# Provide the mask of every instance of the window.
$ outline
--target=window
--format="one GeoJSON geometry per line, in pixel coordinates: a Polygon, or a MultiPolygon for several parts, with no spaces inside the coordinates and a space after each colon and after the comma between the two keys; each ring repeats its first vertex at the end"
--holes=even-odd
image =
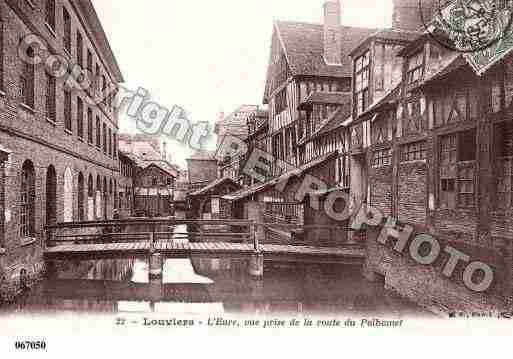
{"type": "Polygon", "coordinates": [[[1,19],[0,20],[0,90],[4,90],[4,39],[4,32],[3,23],[1,19]]]}
{"type": "Polygon", "coordinates": [[[96,117],[96,144],[97,148],[101,149],[101,125],[99,117],[96,117]]]}
{"type": "Polygon", "coordinates": [[[108,154],[111,158],[112,154],[112,132],[110,128],[108,130],[108,154]]]}
{"type": "Polygon", "coordinates": [[[79,97],[77,97],[77,137],[83,139],[84,122],[83,103],[82,99],[79,97]]]}
{"type": "Polygon", "coordinates": [[[420,51],[408,59],[408,67],[406,76],[407,84],[411,84],[414,83],[422,78],[424,73],[424,52],[420,51]]]}
{"type": "Polygon", "coordinates": [[[377,150],[373,152],[372,165],[373,168],[383,167],[386,166],[391,165],[391,149],[383,149],[381,150],[377,150]]]}
{"type": "Polygon", "coordinates": [[[46,22],[53,31],[55,31],[55,0],[47,0],[46,4],[45,15],[45,20],[46,22]]]}
{"type": "Polygon", "coordinates": [[[422,142],[417,142],[403,145],[401,148],[401,161],[404,162],[411,161],[426,160],[426,141],[420,141],[422,142]]]}
{"type": "Polygon", "coordinates": [[[152,186],[157,186],[158,182],[157,178],[156,177],[152,177],[152,186]]]}
{"type": "Polygon", "coordinates": [[[279,114],[284,111],[287,107],[287,98],[286,89],[283,89],[276,94],[275,99],[275,114],[279,114]]]}
{"type": "Polygon", "coordinates": [[[440,196],[439,201],[442,208],[456,209],[456,207],[463,208],[471,208],[475,206],[475,170],[476,148],[476,131],[474,129],[466,131],[447,135],[440,138],[440,196]]]}
{"type": "Polygon", "coordinates": [[[88,71],[89,69],[90,75],[92,75],[93,65],[93,61],[92,54],[90,49],[87,49],[87,63],[86,67],[88,71]]]}
{"type": "Polygon", "coordinates": [[[34,167],[31,161],[27,160],[22,166],[20,195],[20,209],[19,213],[20,217],[20,237],[29,237],[34,236],[35,232],[35,174],[34,167]]]}
{"type": "Polygon", "coordinates": [[[55,77],[45,72],[46,86],[46,103],[45,110],[46,118],[52,122],[56,123],[56,82],[55,77]]]}
{"type": "Polygon", "coordinates": [[[115,132],[113,135],[113,149],[114,157],[116,160],[118,156],[117,149],[117,135],[115,132]]]}
{"type": "Polygon", "coordinates": [[[103,141],[103,152],[106,153],[107,153],[107,130],[105,122],[102,127],[103,141]]]}
{"type": "Polygon", "coordinates": [[[77,64],[82,67],[84,66],[83,59],[83,39],[81,33],[77,31],[77,45],[76,43],[77,51],[77,64]]]}
{"type": "Polygon", "coordinates": [[[71,107],[71,91],[65,90],[64,93],[64,118],[65,130],[72,132],[72,128],[71,107]]]}
{"type": "Polygon", "coordinates": [[[167,185],[170,186],[172,185],[172,178],[167,178],[167,185]]]}
{"type": "Polygon", "coordinates": [[[337,163],[337,181],[342,188],[349,188],[350,186],[350,156],[346,154],[345,154],[338,158],[337,163]]]}
{"type": "Polygon", "coordinates": [[[497,145],[496,151],[497,155],[497,207],[503,209],[513,207],[513,121],[507,121],[496,125],[495,130],[495,136],[496,140],[494,141],[497,145]]]}
{"type": "Polygon", "coordinates": [[[355,93],[356,113],[360,114],[365,111],[369,104],[369,90],[370,56],[370,52],[366,51],[362,56],[358,57],[355,61],[355,93]]]}
{"type": "MultiPolygon", "coordinates": [[[[34,65],[24,61],[23,66],[22,72],[20,78],[21,89],[22,99],[23,103],[31,108],[35,107],[34,106],[34,71],[35,73],[34,65]]],[[[34,51],[32,47],[27,48],[27,55],[30,59],[34,57],[34,51]]]]}
{"type": "Polygon", "coordinates": [[[85,187],[83,174],[80,172],[78,176],[78,206],[78,220],[80,221],[84,221],[85,219],[85,208],[84,204],[85,202],[84,198],[85,192],[85,187]]]}
{"type": "Polygon", "coordinates": [[[70,16],[66,8],[63,8],[63,16],[64,36],[64,47],[66,51],[70,54],[71,54],[71,21],[70,16]]]}
{"type": "Polygon", "coordinates": [[[88,108],[87,114],[88,120],[88,142],[89,144],[93,144],[93,116],[91,108],[88,108]]]}
{"type": "Polygon", "coordinates": [[[94,81],[94,88],[95,92],[99,92],[101,87],[100,87],[101,85],[100,80],[101,82],[100,68],[99,64],[96,64],[95,76],[94,81]]]}

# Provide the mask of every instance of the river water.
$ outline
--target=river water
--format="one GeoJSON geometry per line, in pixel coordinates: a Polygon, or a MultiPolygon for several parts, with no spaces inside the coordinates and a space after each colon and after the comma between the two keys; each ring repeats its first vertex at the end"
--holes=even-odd
{"type": "Polygon", "coordinates": [[[108,313],[136,312],[141,313],[190,314],[240,313],[261,315],[304,313],[320,315],[383,315],[396,318],[430,316],[425,310],[393,293],[386,291],[382,282],[369,282],[363,278],[360,266],[324,264],[265,263],[263,279],[256,280],[248,274],[248,261],[244,259],[215,259],[194,258],[190,259],[169,259],[165,261],[162,280],[149,280],[149,270],[147,261],[135,259],[101,260],[82,262],[61,262],[57,264],[57,271],[25,293],[14,303],[0,306],[0,311],[7,314],[24,313],[38,313],[42,314],[67,312],[108,313]]]}

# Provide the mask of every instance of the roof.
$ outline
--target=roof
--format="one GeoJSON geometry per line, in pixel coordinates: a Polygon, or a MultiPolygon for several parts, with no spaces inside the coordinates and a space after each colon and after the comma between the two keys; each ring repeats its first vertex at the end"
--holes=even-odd
{"type": "Polygon", "coordinates": [[[349,94],[345,99],[346,102],[343,104],[347,106],[341,106],[323,121],[320,126],[311,136],[307,137],[297,143],[301,145],[310,141],[322,135],[330,132],[342,126],[345,126],[346,121],[350,118],[351,114],[351,97],[349,94]]]}
{"type": "Polygon", "coordinates": [[[253,187],[246,188],[228,195],[223,196],[223,198],[234,201],[240,200],[265,190],[270,187],[279,184],[279,183],[287,180],[292,177],[300,176],[306,171],[321,164],[335,156],[337,152],[335,151],[326,154],[315,159],[299,167],[286,172],[280,176],[270,180],[270,181],[252,186],[253,187]]]}
{"type": "Polygon", "coordinates": [[[138,160],[137,160],[136,156],[131,153],[120,150],[117,152],[119,153],[119,157],[121,158],[123,157],[127,159],[135,164],[137,164],[138,160]]]}
{"type": "Polygon", "coordinates": [[[240,188],[240,185],[228,177],[224,177],[216,180],[210,183],[206,186],[198,190],[191,193],[190,192],[190,196],[197,196],[205,194],[217,188],[226,184],[231,184],[237,187],[238,188],[240,188]]]}
{"type": "Polygon", "coordinates": [[[364,120],[370,115],[384,106],[388,104],[392,103],[399,97],[402,83],[400,83],[390,90],[381,97],[372,103],[367,110],[366,110],[356,118],[357,119],[350,124],[358,124],[364,120]]]}
{"type": "Polygon", "coordinates": [[[139,163],[138,163],[141,168],[145,169],[151,166],[155,166],[163,170],[173,177],[178,177],[178,170],[175,166],[164,160],[139,160],[139,163]]]}
{"type": "Polygon", "coordinates": [[[193,155],[188,158],[188,160],[216,160],[216,156],[214,151],[201,150],[197,150],[193,155]]]}
{"type": "MultiPolygon", "coordinates": [[[[339,30],[341,35],[342,49],[342,61],[341,65],[327,65],[324,59],[324,26],[321,24],[316,24],[299,22],[275,21],[274,28],[278,34],[292,74],[294,76],[345,77],[352,77],[352,63],[349,53],[352,49],[364,39],[377,30],[374,28],[368,28],[341,26],[339,30]]],[[[264,98],[268,97],[270,89],[269,83],[265,85],[266,91],[264,98]]],[[[268,65],[272,67],[272,62],[268,65]]]]}
{"type": "Polygon", "coordinates": [[[102,56],[105,56],[109,68],[114,77],[117,82],[124,82],[123,76],[108,40],[103,27],[99,19],[96,11],[91,1],[89,0],[72,0],[71,3],[76,9],[80,9],[90,25],[89,29],[92,33],[96,41],[96,44],[99,48],[102,56]]]}
{"type": "Polygon", "coordinates": [[[448,59],[437,71],[427,75],[423,80],[417,87],[422,87],[432,83],[438,80],[442,80],[453,72],[461,68],[466,67],[470,68],[467,62],[461,54],[458,54],[448,59]]]}
{"type": "Polygon", "coordinates": [[[341,105],[346,104],[348,100],[351,101],[351,94],[347,92],[316,92],[311,93],[305,98],[301,101],[299,107],[300,109],[307,105],[316,104],[320,104],[341,105]]]}
{"type": "Polygon", "coordinates": [[[356,46],[349,54],[352,55],[368,42],[374,39],[378,39],[396,42],[408,43],[418,38],[423,33],[418,31],[414,31],[399,29],[390,28],[386,29],[381,29],[371,34],[356,46]]]}
{"type": "Polygon", "coordinates": [[[313,139],[330,132],[344,125],[346,120],[350,117],[351,113],[351,107],[347,108],[340,108],[331,115],[328,119],[310,138],[313,139]]]}

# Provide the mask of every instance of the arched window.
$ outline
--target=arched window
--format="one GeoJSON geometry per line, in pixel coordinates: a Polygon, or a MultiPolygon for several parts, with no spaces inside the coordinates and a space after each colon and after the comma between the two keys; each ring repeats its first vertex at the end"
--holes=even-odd
{"type": "Polygon", "coordinates": [[[50,165],[47,170],[46,181],[46,223],[51,225],[56,223],[57,219],[57,177],[55,169],[53,165],[50,165]]]}
{"type": "Polygon", "coordinates": [[[83,174],[80,172],[78,176],[78,186],[77,190],[78,194],[77,202],[78,206],[78,220],[80,221],[84,221],[85,219],[84,206],[84,197],[85,193],[84,180],[83,174]]]}
{"type": "Polygon", "coordinates": [[[94,193],[94,183],[93,176],[90,174],[88,178],[88,193],[87,191],[88,196],[87,201],[88,201],[87,206],[87,219],[90,221],[94,220],[95,209],[94,206],[94,198],[95,194],[94,193]]]}
{"type": "Polygon", "coordinates": [[[105,177],[103,179],[103,215],[104,219],[107,219],[107,213],[108,195],[108,190],[107,181],[105,177]]]}
{"type": "Polygon", "coordinates": [[[96,184],[96,216],[97,218],[101,218],[102,200],[101,196],[102,190],[102,183],[101,178],[98,174],[96,184]]]}
{"type": "Polygon", "coordinates": [[[64,213],[64,222],[69,222],[73,221],[73,176],[72,172],[70,168],[66,168],[64,175],[64,189],[63,193],[64,213]]]}
{"type": "Polygon", "coordinates": [[[21,186],[20,190],[21,194],[20,207],[20,236],[25,237],[33,236],[35,233],[35,172],[33,164],[30,160],[26,160],[22,166],[21,179],[21,186]]]}

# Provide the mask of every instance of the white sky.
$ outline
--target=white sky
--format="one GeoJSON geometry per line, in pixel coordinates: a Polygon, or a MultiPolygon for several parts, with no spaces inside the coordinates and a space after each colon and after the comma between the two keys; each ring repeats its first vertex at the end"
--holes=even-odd
{"type": "MultiPolygon", "coordinates": [[[[214,123],[220,110],[229,113],[242,104],[261,104],[271,39],[273,19],[322,23],[324,0],[138,0],[134,1],[112,0],[92,0],[95,6],[125,78],[127,87],[133,89],[142,87],[150,91],[153,100],[170,109],[175,104],[183,106],[190,114],[192,122],[207,121],[214,123]]],[[[391,0],[342,0],[342,21],[344,25],[379,27],[389,26],[391,21],[391,0]]],[[[176,142],[166,141],[174,162],[184,167],[184,160],[191,152],[176,142]]],[[[125,118],[120,118],[120,128],[126,131],[134,128],[134,124],[125,118]]]]}

